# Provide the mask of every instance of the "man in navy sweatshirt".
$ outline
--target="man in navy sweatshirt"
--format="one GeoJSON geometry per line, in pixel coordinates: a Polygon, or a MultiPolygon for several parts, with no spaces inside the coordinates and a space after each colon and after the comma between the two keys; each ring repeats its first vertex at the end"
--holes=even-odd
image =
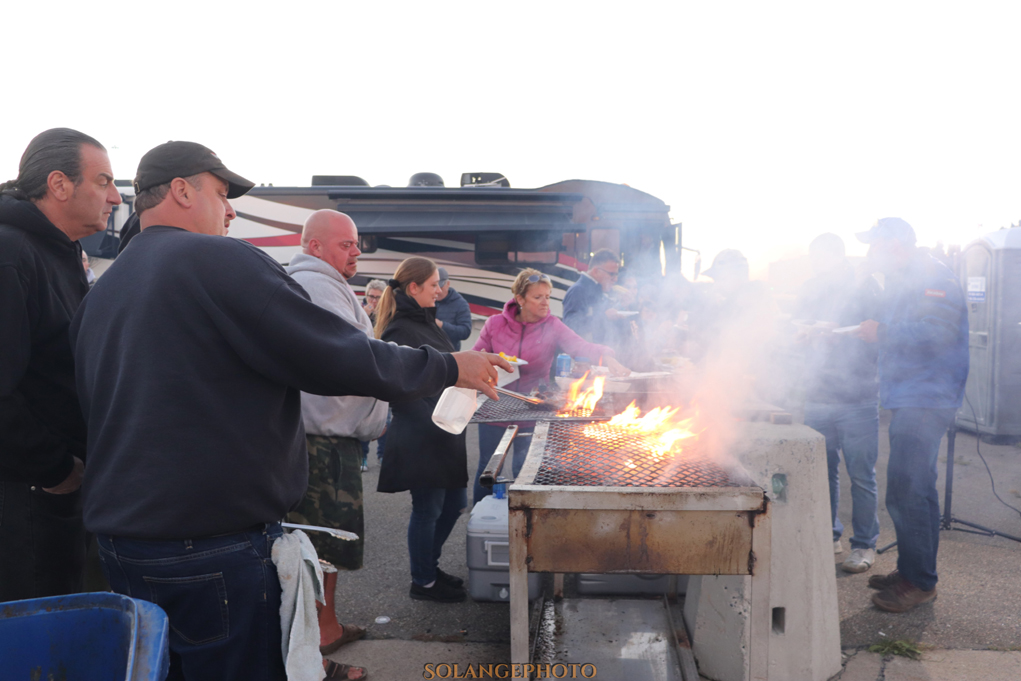
{"type": "Polygon", "coordinates": [[[88,426],[89,469],[83,489],[85,527],[97,534],[103,562],[113,590],[158,603],[170,619],[171,679],[284,679],[279,609],[281,589],[269,548],[281,532],[280,519],[300,502],[309,480],[300,394],[369,396],[388,401],[414,400],[453,385],[481,389],[494,398],[495,364],[511,370],[499,357],[477,353],[442,354],[433,350],[404,348],[371,339],[336,315],[312,303],[304,290],[272,259],[244,241],[223,238],[235,213],[228,200],[245,194],[254,184],[229,170],[211,150],[192,142],[167,142],[143,155],[134,183],[141,231],[101,278],[79,310],[71,327],[78,391],[88,426]]]}

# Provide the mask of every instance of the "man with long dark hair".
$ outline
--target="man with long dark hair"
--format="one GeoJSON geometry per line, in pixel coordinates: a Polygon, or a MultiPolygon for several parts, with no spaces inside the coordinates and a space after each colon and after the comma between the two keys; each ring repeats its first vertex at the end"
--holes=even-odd
{"type": "Polygon", "coordinates": [[[121,202],[105,148],[92,137],[68,128],[54,128],[37,135],[22,155],[17,178],[0,185],[0,433],[0,601],[69,594],[82,590],[86,544],[79,493],[85,460],[85,427],[77,396],[67,327],[89,289],[78,240],[104,229],[112,209],[121,202]]]}

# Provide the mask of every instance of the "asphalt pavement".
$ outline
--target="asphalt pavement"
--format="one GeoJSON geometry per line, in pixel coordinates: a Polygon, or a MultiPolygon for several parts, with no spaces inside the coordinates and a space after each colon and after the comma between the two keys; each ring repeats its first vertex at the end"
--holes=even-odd
{"type": "MultiPolygon", "coordinates": [[[[993,648],[1008,649],[1021,647],[1021,544],[1004,538],[983,536],[956,529],[941,532],[938,568],[937,600],[903,614],[886,613],[873,607],[866,584],[869,574],[890,572],[896,568],[896,548],[883,553],[869,572],[853,575],[837,569],[838,594],[841,616],[841,636],[843,648],[857,648],[873,644],[884,638],[907,639],[938,648],[971,650],[993,648]]],[[[979,453],[985,458],[1000,498],[1021,509],[1021,448],[1014,445],[995,445],[981,442],[971,433],[957,432],[952,501],[952,516],[1021,538],[1021,514],[1004,506],[993,495],[990,477],[979,453]]],[[[877,469],[880,497],[880,547],[895,541],[893,524],[885,508],[886,468],[890,449],[886,432],[890,418],[886,413],[881,420],[880,453],[877,469]]],[[[845,546],[850,533],[851,521],[850,485],[846,475],[842,475],[840,516],[845,527],[845,546]]],[[[938,467],[941,508],[945,508],[946,452],[947,440],[943,439],[938,467]]],[[[846,554],[834,557],[838,564],[846,554]]]]}

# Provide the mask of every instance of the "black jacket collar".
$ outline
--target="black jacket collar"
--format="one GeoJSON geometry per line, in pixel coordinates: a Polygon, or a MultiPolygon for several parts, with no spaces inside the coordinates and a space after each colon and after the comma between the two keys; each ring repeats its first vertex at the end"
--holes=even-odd
{"type": "Polygon", "coordinates": [[[412,297],[408,295],[402,290],[395,290],[395,300],[396,304],[395,308],[394,319],[405,318],[418,322],[435,324],[436,314],[436,307],[425,308],[421,307],[412,297]]]}
{"type": "Polygon", "coordinates": [[[78,251],[78,244],[70,239],[66,234],[55,226],[35,204],[30,201],[17,199],[8,195],[0,195],[0,223],[12,226],[32,235],[46,240],[46,244],[59,251],[78,251]]]}

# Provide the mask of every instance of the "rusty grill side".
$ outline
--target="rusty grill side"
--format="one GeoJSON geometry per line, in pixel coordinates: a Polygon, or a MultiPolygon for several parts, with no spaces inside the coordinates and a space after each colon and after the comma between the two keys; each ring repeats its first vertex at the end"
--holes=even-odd
{"type": "Polygon", "coordinates": [[[577,423],[550,422],[544,452],[533,484],[544,485],[638,487],[735,487],[743,486],[716,463],[692,447],[664,454],[658,461],[654,456],[653,440],[626,428],[602,423],[581,424],[577,423]]]}

